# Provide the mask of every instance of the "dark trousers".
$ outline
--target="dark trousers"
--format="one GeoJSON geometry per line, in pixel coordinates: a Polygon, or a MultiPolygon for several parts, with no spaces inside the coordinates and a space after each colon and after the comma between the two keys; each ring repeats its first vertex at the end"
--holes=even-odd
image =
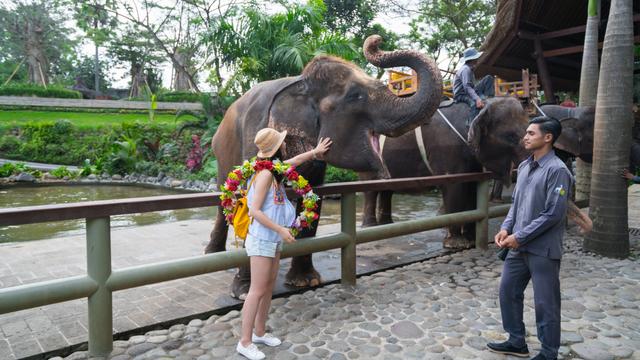
{"type": "Polygon", "coordinates": [[[538,337],[542,345],[541,353],[548,359],[556,359],[560,343],[561,306],[559,276],[560,261],[527,253],[510,251],[505,261],[501,281],[499,294],[503,328],[509,335],[509,343],[517,347],[523,347],[525,343],[525,326],[523,320],[523,308],[524,292],[531,278],[533,285],[537,333],[538,337]]]}
{"type": "MultiPolygon", "coordinates": [[[[490,75],[485,75],[480,81],[475,84],[474,89],[478,95],[482,99],[495,96],[494,77],[490,75]]],[[[469,105],[471,109],[471,113],[467,122],[467,126],[469,126],[470,122],[477,116],[480,110],[476,106],[475,100],[466,94],[457,94],[454,99],[457,102],[461,102],[465,103],[469,105]]]]}

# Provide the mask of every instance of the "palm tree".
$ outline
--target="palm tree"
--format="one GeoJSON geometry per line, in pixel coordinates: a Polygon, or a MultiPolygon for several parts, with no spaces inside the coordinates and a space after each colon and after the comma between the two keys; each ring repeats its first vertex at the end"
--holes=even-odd
{"type": "MultiPolygon", "coordinates": [[[[598,27],[600,11],[599,12],[600,0],[589,0],[587,23],[585,33],[585,38],[580,82],[579,97],[579,106],[595,106],[597,93],[599,67],[598,60],[598,27]]],[[[588,199],[589,195],[592,169],[591,164],[585,162],[578,158],[576,161],[576,200],[581,200],[588,199]]]]}
{"type": "Polygon", "coordinates": [[[233,24],[229,23],[222,24],[210,35],[216,38],[216,43],[225,44],[220,50],[223,54],[223,62],[236,72],[228,81],[238,83],[241,92],[248,90],[255,82],[300,74],[304,67],[316,54],[332,54],[349,60],[353,60],[362,56],[352,42],[343,36],[329,32],[323,25],[322,18],[325,9],[319,2],[310,2],[306,5],[294,4],[283,13],[267,14],[256,8],[246,9],[233,24]]]}
{"type": "Polygon", "coordinates": [[[627,191],[626,181],[619,175],[620,169],[628,165],[633,117],[632,113],[633,37],[632,2],[627,0],[612,0],[608,20],[602,57],[602,67],[600,73],[597,95],[594,136],[594,157],[592,177],[590,211],[593,222],[593,230],[585,237],[584,248],[605,256],[622,258],[628,256],[629,251],[627,191]]]}

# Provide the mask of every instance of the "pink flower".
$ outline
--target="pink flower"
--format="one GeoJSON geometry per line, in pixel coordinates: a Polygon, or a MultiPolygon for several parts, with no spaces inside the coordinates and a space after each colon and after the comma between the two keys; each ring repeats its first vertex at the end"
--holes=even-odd
{"type": "Polygon", "coordinates": [[[240,183],[236,180],[227,179],[225,183],[225,186],[227,190],[232,191],[236,191],[239,184],[240,183]]]}

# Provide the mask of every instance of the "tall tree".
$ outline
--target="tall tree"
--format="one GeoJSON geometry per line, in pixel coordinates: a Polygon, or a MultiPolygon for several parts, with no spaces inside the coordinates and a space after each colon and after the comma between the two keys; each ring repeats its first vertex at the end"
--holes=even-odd
{"type": "Polygon", "coordinates": [[[93,82],[95,91],[100,93],[100,69],[99,48],[105,44],[112,35],[114,29],[118,23],[116,17],[111,15],[107,9],[115,7],[115,0],[82,0],[80,1],[71,1],[75,8],[75,16],[77,25],[86,32],[87,36],[94,42],[95,49],[94,58],[94,80],[93,82]]]}
{"type": "Polygon", "coordinates": [[[234,72],[227,87],[237,87],[235,92],[240,93],[246,91],[257,81],[262,81],[299,74],[309,60],[319,54],[333,54],[351,61],[359,57],[359,51],[350,40],[341,35],[328,31],[322,22],[323,15],[326,10],[321,0],[311,0],[306,5],[293,4],[283,12],[269,14],[256,7],[246,8],[240,16],[240,20],[233,24],[225,23],[219,28],[225,30],[215,33],[218,38],[227,40],[222,58],[227,66],[234,72]]]}
{"type": "Polygon", "coordinates": [[[196,69],[188,69],[188,62],[184,60],[183,53],[179,45],[180,41],[176,39],[184,35],[182,31],[178,31],[184,18],[181,9],[184,9],[180,0],[166,1],[138,0],[115,0],[115,6],[106,10],[134,27],[140,36],[151,39],[159,51],[161,51],[170,61],[175,71],[186,77],[189,88],[195,91],[199,91],[196,80],[196,69]]]}
{"type": "Polygon", "coordinates": [[[594,136],[594,156],[591,189],[590,214],[593,220],[593,230],[585,237],[584,248],[605,256],[623,258],[628,256],[629,250],[627,187],[626,182],[619,174],[620,169],[628,166],[632,124],[633,50],[633,23],[632,2],[627,0],[611,0],[610,9],[604,43],[597,95],[594,136]]]}
{"type": "Polygon", "coordinates": [[[410,22],[411,31],[408,35],[408,39],[419,47],[429,52],[437,61],[443,58],[452,58],[447,69],[452,71],[457,64],[452,61],[456,61],[463,50],[469,47],[480,47],[492,25],[495,14],[495,0],[422,0],[417,3],[417,8],[413,9],[396,1],[390,1],[399,9],[403,10],[409,15],[417,15],[415,19],[410,22]]]}
{"type": "Polygon", "coordinates": [[[23,61],[27,65],[29,82],[47,86],[51,75],[59,74],[64,67],[64,63],[68,62],[70,53],[72,53],[75,42],[70,36],[70,30],[65,26],[64,9],[58,6],[57,2],[41,0],[18,0],[11,3],[1,3],[0,8],[0,60],[7,60],[17,65],[23,61]]]}
{"type": "Polygon", "coordinates": [[[142,95],[142,91],[147,85],[155,92],[156,85],[151,81],[157,72],[153,70],[164,58],[154,45],[152,40],[143,36],[132,26],[127,26],[123,31],[114,36],[108,49],[108,54],[117,61],[125,64],[129,67],[130,85],[129,97],[136,97],[142,95]]]}
{"type": "Polygon", "coordinates": [[[379,0],[352,0],[348,1],[340,0],[324,0],[326,11],[323,16],[325,24],[330,31],[345,35],[349,34],[358,37],[362,37],[366,31],[370,28],[372,22],[379,10],[379,0]]]}
{"type": "MultiPolygon", "coordinates": [[[[585,33],[585,38],[582,63],[579,94],[579,106],[595,106],[598,86],[599,66],[598,41],[599,27],[599,0],[589,0],[587,23],[585,33]]],[[[580,159],[576,159],[576,200],[583,200],[589,198],[589,194],[591,181],[591,164],[587,163],[580,159]]]]}

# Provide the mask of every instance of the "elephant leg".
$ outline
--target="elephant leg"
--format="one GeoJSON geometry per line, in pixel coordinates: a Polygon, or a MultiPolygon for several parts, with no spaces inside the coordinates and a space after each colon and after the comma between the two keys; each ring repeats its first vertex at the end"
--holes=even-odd
{"type": "Polygon", "coordinates": [[[228,231],[228,226],[226,223],[224,215],[222,211],[222,207],[218,207],[218,210],[216,218],[213,229],[210,234],[210,240],[204,250],[205,254],[209,253],[220,252],[225,251],[226,247],[226,242],[228,231]]]}
{"type": "MultiPolygon", "coordinates": [[[[455,184],[444,186],[442,187],[443,201],[446,213],[453,213],[472,209],[475,203],[476,197],[471,194],[472,189],[469,184],[461,183],[463,184],[455,184]]],[[[443,247],[449,249],[467,249],[474,246],[474,241],[470,241],[463,233],[463,228],[470,224],[465,224],[463,225],[453,225],[448,228],[448,234],[443,243],[443,247]]],[[[472,233],[475,238],[475,229],[472,233]]]]}
{"type": "Polygon", "coordinates": [[[366,227],[379,225],[376,219],[376,212],[378,192],[364,192],[364,202],[363,219],[362,226],[366,227]]]}
{"type": "Polygon", "coordinates": [[[318,286],[321,282],[321,275],[314,269],[313,263],[312,254],[307,255],[292,257],[291,267],[285,278],[285,284],[296,287],[318,286]]]}
{"type": "Polygon", "coordinates": [[[492,189],[490,201],[497,203],[502,203],[505,201],[502,199],[503,187],[503,182],[499,180],[494,180],[492,189]]]}
{"type": "MultiPolygon", "coordinates": [[[[285,277],[285,284],[296,287],[318,286],[321,282],[321,276],[314,268],[313,263],[312,254],[307,255],[292,257],[291,266],[285,277]]],[[[304,238],[313,237],[316,235],[319,219],[313,222],[310,228],[303,229],[297,237],[301,239],[304,238]]],[[[322,199],[318,203],[317,213],[321,215],[322,199]]],[[[296,208],[298,212],[301,210],[301,205],[299,201],[296,208]]]]}
{"type": "Polygon", "coordinates": [[[377,214],[377,220],[378,224],[386,224],[393,223],[392,216],[392,201],[393,191],[383,191],[379,193],[378,211],[377,214]]]}
{"type": "Polygon", "coordinates": [[[250,267],[249,265],[244,265],[239,267],[238,271],[234,277],[232,282],[231,287],[232,296],[237,299],[245,300],[249,290],[251,278],[250,267]]]}

